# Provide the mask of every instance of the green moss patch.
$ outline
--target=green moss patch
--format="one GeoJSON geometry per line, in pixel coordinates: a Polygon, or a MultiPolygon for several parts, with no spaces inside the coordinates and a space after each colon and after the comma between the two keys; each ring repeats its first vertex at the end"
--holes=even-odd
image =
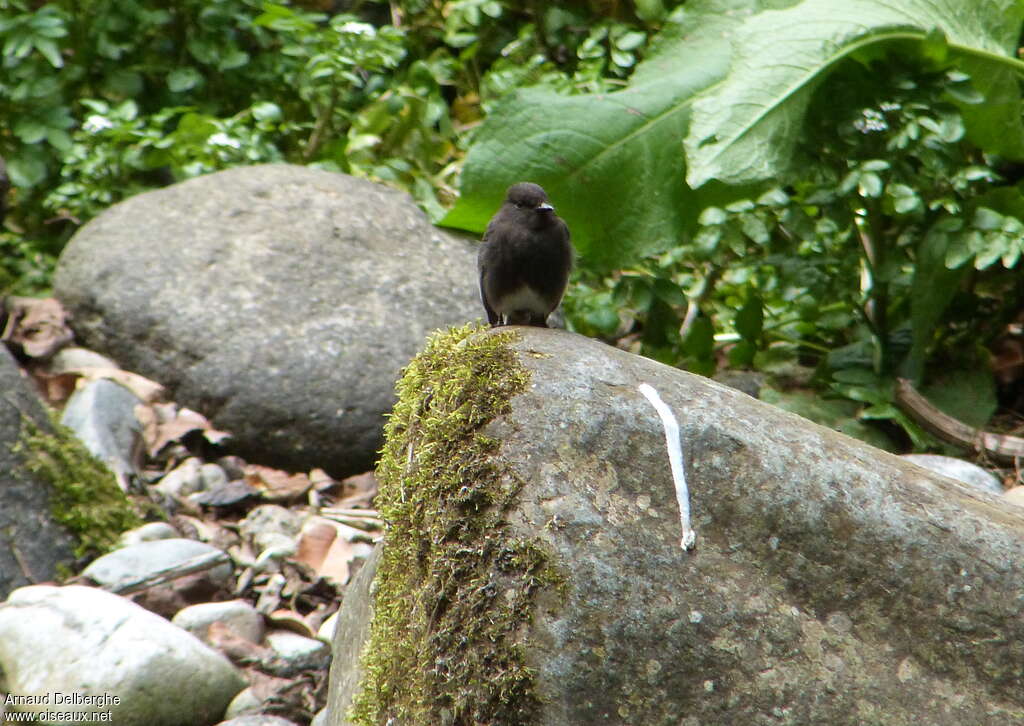
{"type": "Polygon", "coordinates": [[[363,688],[354,701],[350,719],[365,726],[397,723],[426,726],[534,723],[540,704],[534,690],[534,673],[527,667],[517,638],[529,622],[538,589],[559,582],[542,547],[513,535],[504,519],[523,483],[501,472],[496,454],[500,442],[480,432],[491,419],[510,411],[510,399],[527,385],[529,376],[507,344],[513,333],[485,335],[478,327],[468,326],[432,335],[425,350],[408,365],[397,387],[399,399],[385,429],[385,444],[377,471],[381,489],[376,502],[389,527],[376,582],[375,611],[369,644],[363,656],[363,688]]]}
{"type": "Polygon", "coordinates": [[[74,535],[78,542],[75,552],[76,557],[102,555],[114,546],[122,532],[142,523],[142,519],[127,496],[121,491],[112,472],[91,454],[70,430],[60,424],[54,415],[52,422],[54,434],[46,433],[26,416],[23,420],[22,435],[16,450],[25,458],[26,468],[52,485],[51,508],[54,519],[74,535]]]}

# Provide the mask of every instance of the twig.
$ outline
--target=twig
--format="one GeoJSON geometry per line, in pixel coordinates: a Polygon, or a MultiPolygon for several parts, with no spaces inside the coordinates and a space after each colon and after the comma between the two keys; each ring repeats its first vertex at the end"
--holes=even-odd
{"type": "Polygon", "coordinates": [[[665,432],[666,444],[678,502],[682,529],[681,548],[688,551],[694,549],[696,540],[696,533],[691,527],[689,497],[683,463],[678,423],[671,410],[662,400],[655,389],[647,383],[639,384],[638,389],[654,407],[661,419],[665,432]]]}
{"type": "Polygon", "coordinates": [[[972,427],[944,413],[934,406],[921,394],[917,391],[909,380],[901,378],[897,381],[895,399],[898,407],[929,432],[944,441],[969,450],[983,452],[1002,461],[1014,462],[1024,456],[1024,438],[1008,435],[1000,435],[972,427]]]}

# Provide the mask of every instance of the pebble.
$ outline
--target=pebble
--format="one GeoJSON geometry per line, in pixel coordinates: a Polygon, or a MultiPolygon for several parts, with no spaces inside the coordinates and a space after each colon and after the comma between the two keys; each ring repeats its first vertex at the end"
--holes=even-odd
{"type": "MultiPolygon", "coordinates": [[[[145,542],[115,550],[93,561],[82,574],[102,586],[113,589],[120,583],[144,577],[185,562],[195,557],[221,551],[214,547],[191,539],[174,538],[145,542]]],[[[224,563],[206,571],[211,580],[220,585],[226,585],[232,575],[231,563],[224,563]]]]}
{"type": "Polygon", "coordinates": [[[265,629],[263,617],[245,600],[230,600],[232,601],[203,603],[192,605],[181,610],[173,617],[172,623],[186,630],[205,642],[208,628],[215,623],[220,623],[228,627],[236,635],[254,643],[261,643],[265,629]]]}

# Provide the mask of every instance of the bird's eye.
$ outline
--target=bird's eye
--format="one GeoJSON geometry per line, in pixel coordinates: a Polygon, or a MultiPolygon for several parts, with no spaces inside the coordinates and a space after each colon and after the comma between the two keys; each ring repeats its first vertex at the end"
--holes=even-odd
{"type": "Polygon", "coordinates": [[[522,203],[518,202],[514,202],[514,206],[519,209],[523,208],[524,205],[522,203]]]}

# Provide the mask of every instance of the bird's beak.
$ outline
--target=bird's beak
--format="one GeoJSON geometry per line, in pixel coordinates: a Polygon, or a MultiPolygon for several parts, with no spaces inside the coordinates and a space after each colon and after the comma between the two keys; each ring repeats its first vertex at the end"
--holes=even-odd
{"type": "Polygon", "coordinates": [[[550,211],[554,211],[554,207],[550,203],[544,202],[537,206],[535,210],[545,212],[550,211]]]}

